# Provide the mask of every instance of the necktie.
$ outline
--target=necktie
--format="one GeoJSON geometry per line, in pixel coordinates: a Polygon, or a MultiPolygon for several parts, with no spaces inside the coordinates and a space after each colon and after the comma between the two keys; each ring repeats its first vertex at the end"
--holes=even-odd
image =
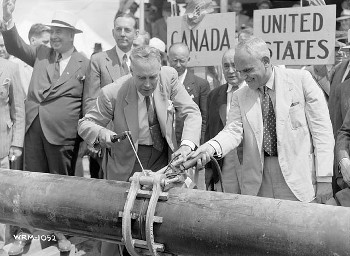
{"type": "Polygon", "coordinates": [[[60,76],[60,63],[59,63],[62,58],[62,57],[61,53],[59,53],[55,62],[54,72],[53,77],[52,83],[56,83],[60,76]]]}
{"type": "Polygon", "coordinates": [[[129,69],[127,63],[127,56],[125,53],[122,60],[122,67],[124,74],[125,75],[129,74],[129,69]]]}
{"type": "Polygon", "coordinates": [[[272,102],[270,97],[267,91],[267,87],[265,85],[264,87],[264,93],[262,103],[263,125],[264,129],[263,138],[263,145],[264,151],[269,154],[267,155],[273,156],[277,156],[277,142],[276,125],[276,121],[275,114],[272,102]]]}
{"type": "Polygon", "coordinates": [[[164,140],[162,136],[159,123],[155,112],[152,97],[151,99],[149,95],[145,97],[146,100],[146,104],[148,116],[148,120],[150,132],[152,139],[153,143],[153,147],[159,151],[162,151],[163,149],[164,144],[164,140]]]}

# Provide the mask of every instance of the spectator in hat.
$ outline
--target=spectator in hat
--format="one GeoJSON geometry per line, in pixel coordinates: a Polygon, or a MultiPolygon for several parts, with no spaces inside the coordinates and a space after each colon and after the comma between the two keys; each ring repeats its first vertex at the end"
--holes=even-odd
{"type": "Polygon", "coordinates": [[[162,13],[162,17],[155,22],[153,27],[152,30],[152,36],[160,39],[161,40],[167,45],[167,20],[170,16],[171,18],[171,3],[167,2],[164,2],[163,4],[162,13]]]}
{"type": "Polygon", "coordinates": [[[94,46],[92,55],[98,53],[98,52],[102,52],[102,44],[100,43],[95,43],[94,46]]]}
{"type": "Polygon", "coordinates": [[[150,46],[155,48],[159,50],[161,55],[161,62],[162,66],[167,66],[167,55],[165,51],[166,51],[166,47],[164,42],[158,38],[154,37],[150,40],[149,44],[150,46]]]}
{"type": "Polygon", "coordinates": [[[338,27],[337,31],[348,31],[350,28],[350,10],[343,10],[340,17],[336,18],[336,22],[339,24],[338,27]]]}
{"type": "MultiPolygon", "coordinates": [[[[13,20],[14,2],[10,0],[3,0],[3,15],[4,27],[3,35],[6,47],[9,53],[14,55],[33,67],[33,72],[25,104],[26,116],[26,122],[24,148],[24,169],[28,171],[67,175],[74,175],[74,168],[79,141],[77,131],[77,127],[82,108],[82,96],[86,69],[89,61],[74,48],[74,35],[83,32],[76,28],[76,17],[69,12],[57,11],[49,25],[51,29],[50,41],[51,49],[45,45],[33,46],[27,45],[19,35],[13,20]]],[[[61,234],[57,234],[58,246],[61,251],[70,251],[72,244],[61,234]]],[[[23,248],[21,241],[18,241],[18,248],[23,248]]]]}

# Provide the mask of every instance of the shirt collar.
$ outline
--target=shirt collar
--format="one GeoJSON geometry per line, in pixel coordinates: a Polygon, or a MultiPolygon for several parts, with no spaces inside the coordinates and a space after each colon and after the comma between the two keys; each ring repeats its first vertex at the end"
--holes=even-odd
{"type": "MultiPolygon", "coordinates": [[[[267,88],[273,91],[275,90],[274,81],[275,71],[274,73],[274,69],[272,66],[272,73],[269,79],[265,85],[267,88]]],[[[260,89],[261,90],[263,91],[263,86],[261,86],[260,89]]]]}
{"type": "Polygon", "coordinates": [[[184,73],[178,77],[178,79],[183,85],[186,76],[187,74],[187,69],[185,69],[184,73]]]}
{"type": "Polygon", "coordinates": [[[122,61],[124,54],[126,54],[128,58],[129,59],[131,52],[132,48],[127,52],[122,51],[116,44],[116,51],[120,61],[122,61]]]}
{"type": "MultiPolygon", "coordinates": [[[[62,55],[62,59],[61,60],[67,59],[67,58],[71,56],[75,49],[73,46],[71,49],[66,52],[61,54],[62,55]]],[[[59,53],[56,52],[56,60],[57,58],[59,53]]]]}
{"type": "Polygon", "coordinates": [[[244,81],[243,80],[240,84],[236,85],[234,85],[227,83],[228,85],[227,91],[225,92],[229,92],[234,88],[239,88],[243,85],[244,81]]]}

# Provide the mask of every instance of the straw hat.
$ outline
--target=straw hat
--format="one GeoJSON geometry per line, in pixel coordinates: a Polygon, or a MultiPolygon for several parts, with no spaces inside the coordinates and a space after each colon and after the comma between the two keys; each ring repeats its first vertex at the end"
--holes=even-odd
{"type": "Polygon", "coordinates": [[[337,22],[343,20],[350,19],[350,10],[348,10],[344,9],[342,12],[340,17],[336,18],[336,20],[337,22]]]}
{"type": "Polygon", "coordinates": [[[68,28],[72,30],[77,34],[78,33],[82,33],[82,31],[76,28],[75,27],[77,22],[76,15],[75,17],[72,13],[64,11],[56,11],[54,15],[50,24],[47,24],[47,26],[52,27],[57,27],[68,28]]]}

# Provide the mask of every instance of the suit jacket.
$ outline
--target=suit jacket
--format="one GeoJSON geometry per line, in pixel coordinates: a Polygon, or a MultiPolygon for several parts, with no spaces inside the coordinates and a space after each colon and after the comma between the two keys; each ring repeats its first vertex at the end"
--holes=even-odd
{"type": "Polygon", "coordinates": [[[10,61],[0,58],[0,139],[0,159],[8,156],[10,147],[14,146],[23,148],[25,124],[25,107],[24,109],[25,94],[21,84],[18,66],[10,61]]]}
{"type": "Polygon", "coordinates": [[[125,74],[116,51],[116,46],[112,48],[112,49],[92,55],[86,74],[86,80],[84,88],[83,99],[83,110],[84,114],[88,112],[94,105],[97,98],[102,87],[115,81],[119,78],[125,74]]]}
{"type": "MultiPolygon", "coordinates": [[[[208,81],[199,77],[194,75],[192,72],[188,71],[184,80],[183,84],[186,90],[193,100],[198,106],[200,110],[202,118],[201,138],[201,142],[204,142],[204,135],[206,126],[207,112],[207,97],[210,91],[210,87],[208,81]]],[[[183,125],[184,120],[180,119],[177,114],[176,121],[176,136],[178,144],[180,144],[182,135],[183,125]]]]}
{"type": "MultiPolygon", "coordinates": [[[[275,105],[278,159],[281,170],[287,184],[296,197],[301,201],[309,202],[313,200],[315,196],[316,177],[332,176],[334,139],[326,101],[321,90],[308,71],[300,70],[285,69],[274,67],[275,77],[274,81],[276,97],[276,107],[275,105]]],[[[213,139],[219,142],[224,155],[239,145],[243,138],[243,159],[242,182],[241,186],[242,194],[257,195],[261,186],[264,160],[263,143],[263,124],[261,106],[261,102],[258,91],[245,86],[233,94],[231,109],[229,113],[229,124],[213,139]]]]}
{"type": "MultiPolygon", "coordinates": [[[[121,78],[103,88],[96,102],[96,104],[79,122],[79,134],[85,141],[91,145],[96,141],[99,131],[111,121],[113,122],[113,129],[117,134],[126,131],[130,131],[136,150],[138,149],[139,132],[138,115],[138,96],[136,87],[133,78],[129,75],[121,78]]],[[[167,67],[162,67],[158,85],[153,93],[156,111],[162,134],[163,134],[171,151],[175,151],[178,147],[176,141],[174,126],[174,113],[175,109],[179,109],[182,117],[187,116],[185,120],[183,131],[183,139],[190,140],[199,146],[201,119],[200,111],[198,107],[192,100],[182,85],[178,83],[177,73],[173,68],[167,67]]],[[[127,139],[113,145],[111,149],[111,159],[107,161],[105,172],[105,178],[114,180],[127,181],[133,170],[136,158],[129,141],[127,139]]]]}
{"type": "Polygon", "coordinates": [[[156,20],[152,28],[152,36],[160,39],[161,40],[167,45],[167,25],[163,17],[157,20],[156,20]]]}
{"type": "MultiPolygon", "coordinates": [[[[227,102],[227,94],[228,84],[226,83],[214,89],[209,93],[207,103],[207,120],[205,134],[205,142],[213,138],[223,129],[226,124],[227,102]]],[[[231,173],[238,170],[234,170],[234,165],[236,166],[243,162],[243,148],[242,143],[237,147],[237,151],[231,151],[232,154],[238,155],[239,163],[234,163],[231,161],[227,161],[225,162],[228,168],[224,168],[224,162],[225,158],[218,159],[218,163],[224,176],[226,175],[223,170],[229,169],[231,173]]],[[[216,183],[219,178],[216,172],[213,172],[213,182],[216,183]]],[[[211,163],[208,163],[207,167],[211,169],[212,167],[211,163]]],[[[231,157],[231,159],[235,159],[235,157],[231,157]]],[[[225,188],[226,192],[229,190],[225,188]]],[[[208,180],[207,182],[212,182],[208,180]]]]}
{"type": "MultiPolygon", "coordinates": [[[[350,96],[350,79],[348,79],[343,82],[341,82],[343,76],[349,63],[348,59],[347,61],[340,62],[336,67],[333,76],[331,77],[331,81],[330,94],[328,104],[330,116],[333,128],[333,133],[336,140],[337,138],[338,132],[342,125],[349,107],[350,101],[349,102],[350,96]]],[[[340,171],[339,173],[337,161],[334,161],[334,177],[335,179],[343,177],[340,171]]],[[[337,151],[336,149],[335,155],[337,151]]],[[[334,157],[337,158],[337,156],[334,157]]]]}
{"type": "Polygon", "coordinates": [[[19,58],[33,67],[33,72],[29,87],[25,106],[26,110],[26,131],[28,130],[35,118],[39,115],[42,130],[49,143],[55,145],[74,145],[77,137],[77,129],[78,121],[81,115],[82,105],[82,97],[84,82],[84,77],[89,60],[75,50],[71,56],[67,66],[60,77],[57,82],[52,84],[52,80],[54,72],[55,58],[56,52],[47,46],[41,45],[35,48],[26,44],[18,34],[16,27],[11,29],[3,32],[3,35],[6,47],[9,53],[19,58]]]}

